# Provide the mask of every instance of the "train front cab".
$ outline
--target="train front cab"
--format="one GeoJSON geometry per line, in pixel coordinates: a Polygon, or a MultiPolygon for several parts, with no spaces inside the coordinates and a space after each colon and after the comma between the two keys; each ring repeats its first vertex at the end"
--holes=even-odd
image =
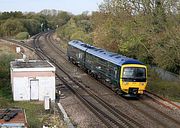
{"type": "Polygon", "coordinates": [[[135,64],[124,64],[126,65],[122,65],[121,69],[120,78],[120,85],[121,91],[122,91],[124,96],[127,96],[132,97],[137,96],[143,94],[143,93],[145,90],[147,83],[147,69],[145,65],[135,64]]]}

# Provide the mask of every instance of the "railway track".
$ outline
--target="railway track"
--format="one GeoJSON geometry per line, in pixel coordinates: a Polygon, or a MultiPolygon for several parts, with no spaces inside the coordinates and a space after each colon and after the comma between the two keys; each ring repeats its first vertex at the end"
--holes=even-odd
{"type": "Polygon", "coordinates": [[[145,91],[145,95],[150,98],[155,102],[171,110],[175,109],[180,110],[180,106],[167,99],[160,96],[151,92],[147,91],[145,91]]]}
{"type": "Polygon", "coordinates": [[[142,98],[138,99],[138,101],[130,100],[124,102],[128,102],[128,104],[141,113],[147,117],[151,120],[159,126],[157,127],[166,127],[170,128],[171,127],[175,128],[179,126],[180,126],[180,121],[177,119],[176,119],[165,113],[160,109],[156,107],[153,106],[155,105],[149,104],[152,102],[145,102],[149,100],[149,98],[147,99],[142,98]]]}
{"type": "MultiPolygon", "coordinates": [[[[61,70],[61,72],[62,72],[67,75],[66,79],[65,79],[58,74],[56,74],[59,79],[67,86],[92,112],[108,127],[131,127],[129,128],[138,127],[143,127],[140,123],[134,120],[130,117],[123,113],[119,111],[115,108],[109,104],[90,90],[91,89],[85,88],[87,87],[81,84],[83,83],[79,83],[79,81],[71,77],[63,68],[63,67],[55,63],[54,62],[51,58],[46,56],[48,59],[52,61],[57,68],[61,70]],[[78,89],[77,87],[78,85],[78,89]]],[[[50,42],[52,42],[46,38],[49,38],[48,35],[45,35],[46,39],[50,42]]],[[[62,52],[61,50],[57,49],[58,52],[62,52]]],[[[37,46],[37,42],[34,43],[36,43],[35,45],[37,46]]],[[[41,50],[43,52],[44,52],[42,48],[41,50]]],[[[54,47],[53,44],[52,47],[54,47]]]]}
{"type": "MultiPolygon", "coordinates": [[[[45,38],[48,46],[51,47],[56,54],[61,57],[65,60],[68,61],[66,57],[66,55],[64,51],[56,46],[51,38],[52,32],[48,33],[42,33],[34,37],[34,51],[38,54],[41,59],[47,59],[51,61],[56,65],[57,69],[64,73],[64,76],[56,74],[57,76],[63,83],[65,85],[86,105],[107,127],[144,127],[144,126],[134,119],[125,113],[114,107],[101,98],[93,91],[86,85],[70,75],[64,69],[64,67],[57,63],[55,58],[46,55],[49,53],[43,53],[45,52],[41,47],[39,41],[40,38],[43,34],[45,38]]],[[[127,104],[151,120],[155,123],[160,127],[172,127],[170,126],[176,127],[180,126],[180,124],[179,120],[175,119],[172,117],[164,113],[160,110],[154,107],[150,104],[145,102],[145,99],[141,99],[141,98],[137,101],[130,101],[123,98],[119,96],[119,99],[123,102],[127,104]],[[156,118],[156,116],[165,119],[163,120],[156,118]],[[151,113],[157,113],[157,115],[153,114],[151,113]],[[168,122],[172,122],[169,125],[168,122]],[[147,112],[147,111],[147,110],[151,112],[147,112]],[[141,109],[144,108],[146,109],[141,109]]],[[[147,94],[146,99],[150,100],[159,104],[159,102],[160,102],[162,107],[168,108],[166,104],[163,103],[159,101],[157,102],[156,99],[151,96],[147,94]]],[[[173,110],[170,107],[169,110],[173,110]]],[[[89,77],[92,79],[94,78],[89,77]]],[[[178,107],[175,108],[179,109],[178,107]]]]}
{"type": "Polygon", "coordinates": [[[52,37],[53,31],[52,32],[45,34],[45,39],[46,39],[48,43],[47,44],[53,49],[54,49],[55,52],[64,59],[67,60],[66,53],[62,50],[64,49],[62,49],[58,47],[56,47],[58,46],[53,43],[55,41],[51,39],[53,38],[52,37]]]}
{"type": "MultiPolygon", "coordinates": [[[[167,118],[168,120],[166,121],[170,120],[170,122],[174,122],[172,123],[176,125],[173,127],[177,127],[176,126],[180,125],[180,122],[179,121],[164,113],[160,110],[156,108],[145,102],[143,101],[145,100],[140,99],[137,103],[137,104],[141,104],[154,111],[156,112],[154,113],[158,113],[158,116],[160,116],[166,120],[167,118]]],[[[158,124],[163,127],[170,127],[166,122],[159,120],[151,114],[149,114],[145,111],[139,108],[138,107],[137,105],[133,104],[128,101],[125,101],[126,103],[128,102],[128,104],[133,105],[133,109],[134,108],[145,115],[146,116],[150,119],[157,123],[158,124]]],[[[49,43],[53,46],[50,46],[56,48],[56,52],[59,53],[59,52],[63,53],[63,51],[54,46],[51,40],[49,40],[49,43]]],[[[150,99],[152,99],[152,97],[150,96],[145,95],[150,99]]],[[[46,37],[49,38],[50,38],[50,36],[50,35],[46,37]]],[[[118,110],[116,110],[115,112],[116,114],[118,110]]],[[[162,104],[165,106],[166,106],[165,104],[161,103],[162,104]]],[[[115,110],[115,108],[112,109],[115,110]]]]}
{"type": "Polygon", "coordinates": [[[34,49],[30,46],[26,44],[23,42],[21,42],[11,39],[2,38],[2,40],[5,40],[20,46],[26,47],[28,49],[32,51],[34,51],[34,49]]]}

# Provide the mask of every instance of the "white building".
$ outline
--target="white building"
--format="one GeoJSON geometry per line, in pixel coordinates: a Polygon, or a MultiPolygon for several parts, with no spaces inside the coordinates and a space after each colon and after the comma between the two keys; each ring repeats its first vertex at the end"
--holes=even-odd
{"type": "Polygon", "coordinates": [[[13,96],[14,101],[34,100],[36,100],[43,101],[45,96],[46,98],[48,95],[51,100],[55,100],[55,68],[51,63],[47,61],[37,60],[29,60],[28,62],[18,61],[12,61],[11,64],[11,81],[13,96]]]}

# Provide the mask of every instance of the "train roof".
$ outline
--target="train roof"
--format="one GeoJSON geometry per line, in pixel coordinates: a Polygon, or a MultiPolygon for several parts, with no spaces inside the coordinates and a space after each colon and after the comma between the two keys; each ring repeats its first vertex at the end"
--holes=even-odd
{"type": "Polygon", "coordinates": [[[73,40],[68,43],[68,44],[79,49],[83,51],[87,51],[86,50],[91,47],[94,47],[88,44],[86,44],[80,41],[76,40],[73,40]]]}
{"type": "Polygon", "coordinates": [[[116,65],[120,66],[124,64],[143,64],[143,63],[137,60],[130,58],[127,57],[119,54],[117,53],[109,52],[104,49],[99,48],[92,46],[88,44],[82,43],[84,42],[74,40],[74,41],[69,42],[69,44],[77,48],[87,52],[88,53],[100,58],[108,61],[116,65]]]}

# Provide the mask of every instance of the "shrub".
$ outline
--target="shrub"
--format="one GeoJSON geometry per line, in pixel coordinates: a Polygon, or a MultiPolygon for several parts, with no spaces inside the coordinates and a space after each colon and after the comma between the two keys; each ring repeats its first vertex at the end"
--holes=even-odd
{"type": "Polygon", "coordinates": [[[21,32],[16,35],[16,39],[22,40],[27,39],[28,39],[29,35],[29,33],[27,32],[21,32]]]}
{"type": "Polygon", "coordinates": [[[12,54],[1,54],[0,57],[0,78],[3,78],[8,79],[9,78],[9,74],[10,62],[11,61],[14,59],[14,55],[12,54]]]}
{"type": "Polygon", "coordinates": [[[179,102],[180,101],[179,96],[180,98],[180,89],[179,82],[177,81],[172,81],[160,80],[162,79],[158,78],[158,76],[153,70],[149,70],[149,75],[148,73],[149,78],[148,81],[148,85],[147,90],[148,90],[152,92],[162,96],[166,98],[171,99],[171,100],[179,102]]]}

